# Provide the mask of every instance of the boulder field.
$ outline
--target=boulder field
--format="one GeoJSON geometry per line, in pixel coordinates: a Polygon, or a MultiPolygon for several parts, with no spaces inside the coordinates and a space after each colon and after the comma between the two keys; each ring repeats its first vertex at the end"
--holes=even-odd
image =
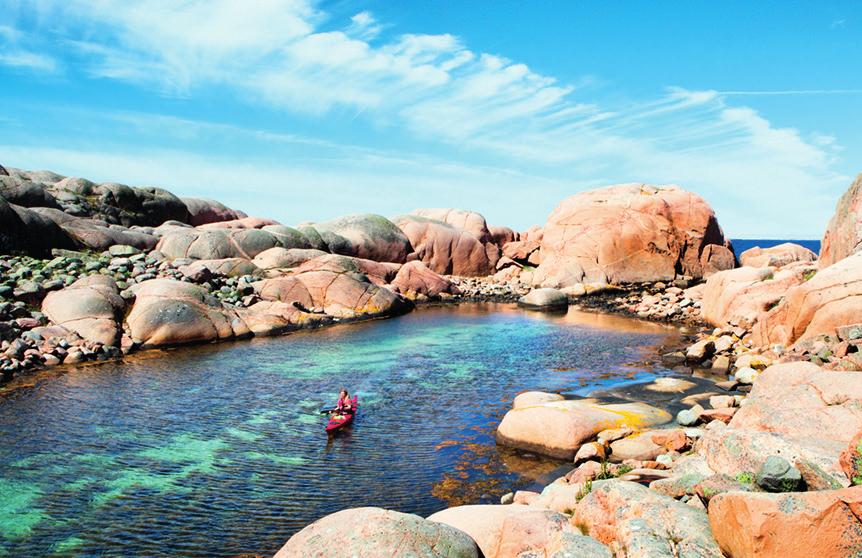
{"type": "Polygon", "coordinates": [[[862,554],[862,390],[862,254],[858,253],[862,188],[859,177],[840,200],[825,235],[820,258],[803,247],[788,243],[735,255],[705,200],[678,187],[626,184],[580,193],[560,202],[543,225],[520,231],[489,225],[480,213],[456,209],[419,209],[391,219],[368,213],[290,226],[234,210],[212,200],[180,198],[160,188],[131,186],[0,167],[0,342],[0,366],[4,379],[24,369],[118,358],[136,349],[277,334],[341,322],[397,316],[426,301],[503,300],[540,310],[565,309],[571,304],[687,326],[689,346],[666,349],[658,357],[674,376],[582,399],[535,391],[518,394],[496,430],[496,441],[510,451],[538,453],[570,463],[568,471],[538,492],[522,491],[504,496],[500,505],[460,506],[422,517],[374,508],[351,508],[320,519],[290,538],[276,556],[334,556],[349,548],[358,556],[615,557],[689,557],[852,556],[862,554]]]}

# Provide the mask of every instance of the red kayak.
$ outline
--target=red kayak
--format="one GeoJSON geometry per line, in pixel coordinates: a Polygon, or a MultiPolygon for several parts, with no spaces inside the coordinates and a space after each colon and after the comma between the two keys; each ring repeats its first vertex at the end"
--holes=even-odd
{"type": "Polygon", "coordinates": [[[333,433],[349,425],[353,422],[358,406],[358,396],[353,396],[351,403],[352,408],[350,411],[331,415],[328,423],[325,429],[327,433],[333,433]]]}

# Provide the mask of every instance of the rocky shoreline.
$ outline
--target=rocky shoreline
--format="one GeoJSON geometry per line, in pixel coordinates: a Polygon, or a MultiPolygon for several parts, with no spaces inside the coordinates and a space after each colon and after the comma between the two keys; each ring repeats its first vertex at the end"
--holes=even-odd
{"type": "Polygon", "coordinates": [[[362,556],[389,555],[393,546],[417,556],[601,556],[632,557],[851,556],[862,551],[862,444],[862,251],[861,176],[841,199],[825,236],[821,257],[792,243],[735,254],[706,201],[676,186],[618,185],[578,194],[560,202],[543,226],[520,232],[490,225],[475,211],[423,208],[394,218],[363,214],[292,227],[242,213],[210,200],[182,199],[160,188],[140,188],[0,167],[0,254],[0,355],[3,378],[38,368],[115,359],[139,350],[289,333],[296,330],[401,315],[422,304],[467,301],[515,301],[532,310],[560,311],[574,304],[585,310],[620,314],[684,327],[686,346],[664,348],[658,357],[675,375],[632,389],[624,398],[605,393],[576,399],[540,392],[519,393],[497,429],[498,444],[564,460],[572,469],[540,492],[508,494],[500,505],[458,506],[424,518],[375,508],[346,509],[314,523],[291,538],[276,556],[333,556],[348,546],[362,556]],[[669,395],[675,412],[636,400],[636,388],[669,395]]]}

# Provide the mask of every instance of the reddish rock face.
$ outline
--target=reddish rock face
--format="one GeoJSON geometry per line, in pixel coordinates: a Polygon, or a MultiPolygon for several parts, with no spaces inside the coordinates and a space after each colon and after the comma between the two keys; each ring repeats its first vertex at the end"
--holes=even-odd
{"type": "Polygon", "coordinates": [[[862,242],[862,228],[860,224],[862,220],[862,174],[860,174],[838,202],[835,213],[828,224],[826,232],[822,240],[819,264],[821,268],[825,268],[858,251],[862,242]]]}
{"type": "Polygon", "coordinates": [[[42,310],[52,322],[76,333],[85,339],[108,345],[118,346],[122,332],[121,321],[125,305],[113,279],[105,276],[94,275],[79,279],[68,287],[48,294],[42,304],[42,310]]]}
{"type": "Polygon", "coordinates": [[[743,252],[740,256],[740,262],[742,266],[761,267],[782,267],[791,263],[798,262],[813,262],[817,260],[817,255],[810,250],[800,245],[793,243],[784,243],[768,248],[761,248],[757,246],[743,252]]]}
{"type": "Polygon", "coordinates": [[[328,558],[336,556],[349,556],[357,558],[379,558],[385,556],[409,556],[417,558],[479,558],[480,552],[475,542],[465,533],[447,525],[427,520],[415,515],[374,508],[354,508],[337,512],[316,521],[293,536],[278,552],[273,558],[328,558]]]}
{"type": "Polygon", "coordinates": [[[250,331],[233,309],[228,308],[198,285],[167,279],[155,279],[132,286],[136,299],[134,305],[126,320],[133,340],[145,347],[152,347],[224,339],[249,335],[250,331]]]}
{"type": "Polygon", "coordinates": [[[862,253],[856,253],[828,267],[823,268],[808,280],[788,290],[782,303],[760,317],[756,326],[752,331],[754,344],[763,346],[777,343],[788,347],[801,340],[815,337],[822,334],[837,335],[837,329],[842,326],[858,323],[862,314],[862,253]]]}
{"type": "Polygon", "coordinates": [[[305,249],[297,248],[289,249],[281,247],[274,247],[258,254],[252,262],[261,269],[285,269],[294,268],[308,261],[327,254],[323,251],[314,249],[305,249]]]}
{"type": "MultiPolygon", "coordinates": [[[[701,197],[674,186],[657,187],[641,184],[625,184],[581,193],[564,200],[552,212],[543,230],[542,261],[534,277],[534,285],[566,287],[579,283],[622,283],[670,280],[681,274],[698,278],[705,274],[701,258],[708,245],[728,246],[712,210],[701,197]]],[[[715,257],[706,256],[711,271],[730,264],[716,253],[715,257]]]]}
{"type": "Polygon", "coordinates": [[[843,471],[852,485],[862,485],[862,431],[856,434],[847,447],[841,454],[839,458],[839,463],[843,471]]]}
{"type": "Polygon", "coordinates": [[[520,235],[509,227],[501,226],[491,226],[489,229],[491,236],[492,242],[501,248],[506,243],[518,240],[520,235]]]}
{"type": "Polygon", "coordinates": [[[247,216],[230,220],[211,222],[199,226],[200,230],[221,229],[260,229],[267,226],[281,225],[278,221],[270,219],[255,217],[249,217],[247,216]]]}
{"type": "Polygon", "coordinates": [[[189,223],[194,226],[203,225],[209,223],[224,221],[231,221],[248,217],[243,211],[234,210],[215,200],[200,198],[181,198],[181,200],[186,206],[190,215],[189,223]]]}
{"type": "Polygon", "coordinates": [[[645,558],[687,556],[706,558],[722,558],[722,554],[712,536],[707,515],[702,511],[651,490],[636,483],[614,479],[593,482],[591,492],[577,504],[572,519],[574,524],[584,529],[601,542],[624,551],[618,554],[631,558],[645,558]]]}
{"type": "Polygon", "coordinates": [[[419,216],[446,223],[457,229],[467,231],[483,244],[493,242],[493,237],[487,225],[485,218],[480,214],[476,212],[456,209],[444,208],[424,208],[412,211],[411,215],[419,216]]]}
{"type": "Polygon", "coordinates": [[[398,272],[391,284],[392,288],[397,292],[403,294],[409,298],[414,298],[418,295],[431,296],[438,296],[443,293],[452,294],[459,294],[460,290],[448,279],[437,274],[432,271],[420,261],[413,261],[404,264],[398,272]]]}
{"type": "Polygon", "coordinates": [[[780,270],[768,267],[759,268],[745,267],[718,272],[708,278],[703,294],[701,311],[704,319],[715,326],[723,327],[730,323],[749,327],[757,321],[761,316],[780,302],[790,288],[805,282],[806,278],[816,271],[815,265],[810,263],[801,263],[788,266],[780,270]]]}
{"type": "Polygon", "coordinates": [[[242,229],[218,228],[205,230],[190,228],[181,228],[177,227],[168,231],[159,241],[156,249],[170,259],[179,258],[187,258],[207,260],[212,260],[228,258],[239,258],[252,259],[261,252],[280,245],[279,240],[272,234],[265,231],[254,229],[242,229]]]}
{"type": "Polygon", "coordinates": [[[556,551],[563,555],[575,555],[561,553],[570,544],[576,542],[567,540],[566,535],[586,540],[577,541],[585,553],[576,555],[600,558],[604,556],[611,557],[608,549],[596,541],[582,536],[579,531],[569,524],[567,516],[550,510],[515,504],[510,505],[472,505],[449,508],[430,516],[427,520],[448,525],[466,533],[477,543],[485,558],[518,558],[526,555],[535,556],[553,556],[556,551]],[[592,551],[586,554],[587,549],[592,551]]]}
{"type": "Polygon", "coordinates": [[[438,220],[414,215],[405,215],[394,218],[394,221],[409,239],[414,251],[411,257],[422,262],[437,274],[466,276],[486,276],[493,273],[494,268],[485,245],[475,236],[469,232],[438,220]]]}
{"type": "Polygon", "coordinates": [[[801,464],[821,478],[826,486],[847,486],[849,482],[838,465],[840,453],[862,428],[862,372],[827,371],[807,361],[773,365],[759,375],[749,396],[730,421],[728,427],[709,430],[699,444],[699,451],[709,464],[713,471],[733,477],[740,473],[755,473],[769,455],[780,455],[796,466],[801,464]]]}
{"type": "Polygon", "coordinates": [[[845,489],[797,493],[775,494],[740,492],[729,492],[715,496],[709,503],[709,518],[713,533],[722,550],[731,558],[761,558],[772,557],[793,558],[843,558],[859,555],[862,548],[862,486],[845,489]]]}
{"type": "Polygon", "coordinates": [[[388,289],[383,287],[395,273],[399,266],[342,256],[328,255],[307,262],[290,274],[257,282],[253,285],[261,298],[290,304],[297,303],[306,309],[315,309],[329,316],[345,319],[366,318],[397,315],[408,312],[412,307],[412,303],[388,289]]]}

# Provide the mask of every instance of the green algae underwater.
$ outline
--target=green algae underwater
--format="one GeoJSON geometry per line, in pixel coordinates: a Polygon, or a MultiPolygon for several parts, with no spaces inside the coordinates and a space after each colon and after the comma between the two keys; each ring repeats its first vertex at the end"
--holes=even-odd
{"type": "Polygon", "coordinates": [[[567,314],[531,314],[503,304],[467,304],[456,307],[425,308],[403,317],[269,339],[171,350],[156,358],[143,358],[56,373],[0,398],[0,556],[233,556],[243,553],[273,554],[296,530],[322,516],[346,507],[373,505],[426,515],[450,505],[497,502],[500,495],[514,488],[527,487],[559,467],[560,463],[496,448],[492,432],[516,393],[529,389],[570,392],[588,386],[603,387],[667,372],[633,367],[645,347],[666,341],[674,332],[660,326],[570,310],[567,314]],[[343,385],[360,395],[361,411],[353,428],[327,439],[318,409],[332,403],[343,385]]]}

